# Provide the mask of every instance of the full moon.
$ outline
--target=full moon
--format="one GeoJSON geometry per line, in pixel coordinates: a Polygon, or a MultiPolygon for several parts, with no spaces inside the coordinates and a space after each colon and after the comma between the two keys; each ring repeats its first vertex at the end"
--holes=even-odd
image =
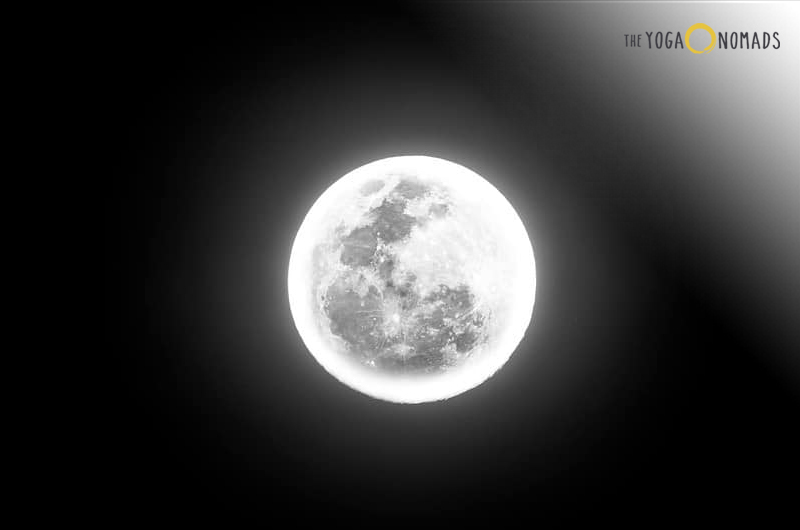
{"type": "Polygon", "coordinates": [[[506,363],[524,336],[531,320],[535,296],[536,278],[533,246],[519,216],[505,197],[482,176],[454,162],[426,156],[401,156],[378,160],[351,171],[332,184],[313,204],[297,233],[289,260],[288,291],[292,317],[305,346],[324,369],[344,384],[374,398],[400,403],[419,403],[447,399],[482,384],[506,363]]]}

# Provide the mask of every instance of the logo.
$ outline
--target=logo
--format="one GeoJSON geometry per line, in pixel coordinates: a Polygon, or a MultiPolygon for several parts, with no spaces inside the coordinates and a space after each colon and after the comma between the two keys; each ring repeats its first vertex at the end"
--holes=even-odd
{"type": "Polygon", "coordinates": [[[682,36],[680,31],[655,32],[651,31],[643,34],[624,34],[625,40],[625,47],[645,48],[642,36],[646,36],[646,49],[676,49],[687,50],[694,54],[706,54],[715,49],[725,50],[748,49],[758,49],[763,50],[780,48],[779,33],[763,31],[745,32],[735,32],[721,31],[717,32],[708,25],[703,23],[696,23],[688,28],[682,36]],[[696,40],[700,40],[701,32],[707,32],[710,37],[710,43],[701,51],[691,46],[692,33],[699,30],[703,30],[695,34],[696,40]]]}
{"type": "Polygon", "coordinates": [[[716,36],[712,28],[704,23],[698,23],[693,25],[687,30],[685,35],[686,43],[686,47],[693,53],[697,54],[708,53],[713,50],[716,45],[716,36]],[[697,29],[701,29],[706,31],[710,34],[711,38],[711,42],[704,50],[700,51],[696,50],[690,46],[690,37],[692,33],[697,29]]]}

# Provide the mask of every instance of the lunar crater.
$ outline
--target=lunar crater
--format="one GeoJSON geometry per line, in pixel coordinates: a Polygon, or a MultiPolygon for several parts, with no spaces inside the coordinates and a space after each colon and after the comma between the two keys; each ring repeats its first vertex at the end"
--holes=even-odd
{"type": "Polygon", "coordinates": [[[439,284],[434,291],[426,292],[417,282],[417,276],[405,268],[397,253],[412,236],[414,228],[447,216],[449,209],[441,193],[432,194],[430,187],[412,179],[402,178],[380,205],[369,210],[364,217],[369,220],[342,237],[340,245],[340,261],[346,268],[334,277],[325,291],[324,312],[330,322],[330,332],[344,341],[349,354],[368,368],[393,373],[417,374],[439,372],[460,364],[478,344],[489,339],[484,326],[489,314],[466,284],[439,284]],[[408,206],[414,200],[414,208],[409,213],[408,206]]]}

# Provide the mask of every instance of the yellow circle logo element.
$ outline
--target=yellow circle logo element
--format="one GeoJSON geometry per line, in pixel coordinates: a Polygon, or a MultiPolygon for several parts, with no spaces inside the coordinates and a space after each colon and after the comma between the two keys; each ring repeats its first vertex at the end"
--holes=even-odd
{"type": "Polygon", "coordinates": [[[693,53],[698,54],[707,53],[711,51],[716,45],[716,35],[713,29],[707,25],[702,23],[698,23],[693,25],[687,30],[685,35],[686,47],[693,53]],[[690,44],[690,37],[691,33],[698,29],[702,29],[706,31],[710,34],[711,38],[711,42],[704,50],[700,51],[693,49],[690,44]]]}

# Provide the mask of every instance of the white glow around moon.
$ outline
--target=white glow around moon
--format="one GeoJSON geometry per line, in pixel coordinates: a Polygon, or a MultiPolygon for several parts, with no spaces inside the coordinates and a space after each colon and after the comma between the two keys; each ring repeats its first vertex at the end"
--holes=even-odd
{"type": "MultiPolygon", "coordinates": [[[[482,384],[506,363],[522,339],[531,320],[535,297],[536,275],[532,244],[518,215],[505,197],[485,179],[463,166],[441,159],[423,156],[401,156],[379,160],[353,170],[332,184],[311,207],[296,236],[289,261],[288,282],[289,303],[296,327],[308,350],[331,375],[350,387],[375,398],[402,403],[416,403],[447,399],[482,384]],[[343,237],[367,231],[371,221],[379,250],[391,256],[391,280],[407,275],[414,300],[429,300],[427,314],[397,306],[377,288],[369,291],[381,303],[372,320],[380,323],[363,342],[354,341],[352,334],[364,329],[363,319],[345,322],[355,330],[349,335],[340,331],[345,324],[333,324],[325,305],[325,290],[347,274],[363,285],[346,292],[356,307],[365,307],[367,286],[380,284],[377,265],[354,272],[343,254],[343,237]],[[418,355],[427,341],[422,335],[439,333],[434,325],[425,328],[411,327],[412,318],[427,322],[446,323],[468,331],[469,344],[436,342],[438,366],[429,369],[423,354],[413,359],[427,368],[423,372],[384,369],[380,366],[402,366],[406,355],[418,355]],[[466,328],[458,321],[468,314],[450,313],[449,320],[442,321],[436,293],[458,286],[469,290],[469,314],[479,310],[482,319],[469,321],[480,327],[466,328]],[[403,238],[384,244],[374,222],[376,210],[388,204],[397,210],[401,220],[416,219],[403,238]],[[371,357],[365,346],[378,333],[384,333],[381,350],[389,338],[395,358],[371,357]],[[406,179],[412,179],[416,186],[403,202],[391,202],[406,179]],[[414,333],[417,341],[409,347],[403,342],[414,333]],[[438,311],[439,320],[433,320],[434,311],[438,311]],[[362,350],[355,356],[354,344],[362,350]]],[[[354,320],[369,311],[352,310],[354,320]]]]}

